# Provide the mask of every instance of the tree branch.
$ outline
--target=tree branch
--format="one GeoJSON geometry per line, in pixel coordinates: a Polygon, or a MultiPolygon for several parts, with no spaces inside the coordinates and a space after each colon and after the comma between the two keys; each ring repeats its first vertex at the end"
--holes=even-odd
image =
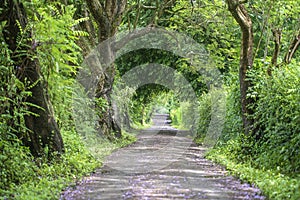
{"type": "MultiPolygon", "coordinates": [[[[272,8],[270,8],[267,14],[267,16],[263,23],[263,25],[259,41],[254,54],[253,58],[255,58],[258,52],[263,38],[265,31],[266,28],[268,24],[269,16],[270,18],[270,13],[271,9],[272,8]]],[[[272,3],[271,7],[274,5],[272,3]]]]}
{"type": "Polygon", "coordinates": [[[143,4],[142,3],[141,8],[146,9],[150,9],[155,10],[158,8],[155,6],[148,6],[143,4]]]}
{"type": "Polygon", "coordinates": [[[239,3],[240,4],[244,4],[248,2],[248,0],[240,0],[239,3]]]}
{"type": "Polygon", "coordinates": [[[140,30],[136,30],[129,34],[125,37],[124,36],[121,40],[117,41],[113,44],[113,48],[112,48],[114,52],[118,51],[119,50],[125,46],[128,42],[140,37],[141,37],[147,34],[152,31],[154,27],[150,26],[146,27],[148,28],[144,28],[140,30]]]}
{"type": "Polygon", "coordinates": [[[285,63],[289,64],[291,61],[294,55],[300,44],[300,34],[298,30],[298,35],[295,37],[290,46],[287,53],[286,54],[284,61],[285,63]]]}
{"type": "Polygon", "coordinates": [[[86,0],[87,5],[92,14],[95,19],[95,20],[98,24],[99,19],[102,19],[104,10],[103,9],[103,8],[100,2],[96,0],[86,0]]]}

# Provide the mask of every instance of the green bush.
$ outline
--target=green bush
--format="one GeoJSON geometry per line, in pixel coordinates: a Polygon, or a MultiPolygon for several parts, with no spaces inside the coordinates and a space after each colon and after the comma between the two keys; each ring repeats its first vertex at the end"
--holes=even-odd
{"type": "MultiPolygon", "coordinates": [[[[199,99],[199,107],[198,109],[199,113],[199,117],[196,141],[196,143],[202,143],[205,137],[208,136],[212,139],[223,143],[228,140],[239,135],[242,131],[242,124],[240,100],[239,92],[239,86],[237,78],[230,80],[229,86],[224,86],[224,88],[220,90],[212,90],[208,93],[204,93],[199,99]],[[212,126],[210,131],[214,131],[216,128],[216,126],[221,126],[220,132],[222,130],[222,135],[217,134],[217,136],[211,135],[215,133],[208,133],[209,129],[209,126],[212,126]],[[214,120],[218,124],[212,124],[212,115],[213,113],[214,120]]],[[[233,74],[231,77],[235,77],[233,74]]]]}
{"type": "MultiPolygon", "coordinates": [[[[226,113],[224,127],[222,133],[221,140],[226,141],[239,135],[243,132],[242,125],[241,105],[240,98],[240,92],[239,83],[237,78],[236,78],[232,80],[229,86],[227,86],[226,91],[227,94],[226,99],[226,113]]],[[[233,75],[231,76],[238,77],[238,75],[237,75],[233,75]]]]}
{"type": "Polygon", "coordinates": [[[235,147],[239,148],[230,152],[231,156],[238,158],[239,161],[250,161],[259,168],[278,170],[278,172],[292,175],[299,174],[300,162],[299,158],[300,156],[300,104],[300,69],[297,65],[293,64],[288,67],[284,67],[274,70],[271,77],[267,75],[264,71],[260,69],[250,74],[251,79],[254,84],[249,95],[256,99],[256,103],[252,105],[255,110],[255,114],[251,116],[254,120],[257,129],[254,135],[243,136],[242,125],[242,121],[240,112],[239,85],[234,81],[228,89],[226,118],[222,136],[222,140],[219,141],[219,145],[228,145],[228,148],[235,147]],[[235,145],[232,144],[232,140],[240,142],[235,145]]]}
{"type": "Polygon", "coordinates": [[[270,199],[276,199],[281,200],[287,199],[296,200],[300,199],[300,177],[296,178],[293,178],[277,172],[272,170],[258,169],[254,167],[249,163],[242,163],[235,160],[235,156],[233,156],[238,154],[232,154],[240,149],[240,142],[237,140],[232,140],[227,144],[229,145],[216,148],[207,153],[206,158],[210,159],[223,165],[229,170],[232,175],[239,177],[242,181],[248,182],[257,186],[262,190],[263,194],[267,196],[270,199]]]}
{"type": "Polygon", "coordinates": [[[251,135],[244,135],[242,129],[242,122],[240,112],[239,93],[238,84],[231,83],[228,89],[227,102],[227,110],[225,124],[222,137],[214,149],[208,153],[207,158],[211,159],[226,166],[233,174],[246,181],[256,185],[271,199],[293,199],[295,200],[300,198],[300,169],[299,171],[300,163],[300,125],[300,67],[294,63],[289,66],[276,69],[272,72],[272,76],[268,76],[263,69],[259,69],[249,74],[254,84],[249,95],[257,101],[252,105],[256,112],[251,116],[255,121],[256,133],[251,135]]]}
{"type": "Polygon", "coordinates": [[[0,163],[1,171],[0,176],[1,180],[0,187],[0,199],[12,198],[19,199],[57,199],[62,189],[75,180],[78,179],[94,170],[95,168],[100,166],[100,162],[98,161],[91,155],[83,144],[80,136],[73,131],[62,131],[62,135],[65,143],[65,153],[60,157],[50,160],[45,157],[35,158],[32,157],[28,149],[24,147],[20,141],[16,140],[12,143],[2,140],[0,143],[0,152],[1,150],[0,163]]]}
{"type": "Polygon", "coordinates": [[[171,105],[170,112],[170,116],[172,123],[173,126],[178,128],[181,129],[187,129],[189,130],[193,128],[196,126],[195,121],[195,111],[198,110],[194,107],[198,105],[194,105],[190,102],[181,102],[177,105],[178,104],[171,105]]]}
{"type": "Polygon", "coordinates": [[[195,142],[198,143],[202,143],[203,140],[207,133],[209,125],[211,118],[211,96],[212,95],[204,93],[206,94],[202,94],[202,96],[198,99],[200,100],[199,105],[199,118],[198,122],[197,135],[195,139],[195,142]]]}
{"type": "Polygon", "coordinates": [[[258,99],[255,105],[255,112],[254,116],[258,130],[259,143],[257,147],[257,163],[267,168],[275,169],[283,173],[294,174],[300,174],[300,168],[300,106],[300,67],[295,64],[289,66],[273,70],[272,77],[264,76],[256,76],[257,80],[255,81],[260,84],[257,90],[258,99]]]}
{"type": "Polygon", "coordinates": [[[23,183],[32,181],[38,168],[35,164],[33,158],[30,154],[29,150],[21,145],[21,142],[16,139],[13,143],[3,140],[0,141],[0,170],[1,168],[0,177],[1,180],[0,185],[0,194],[5,194],[7,190],[12,188],[19,184],[23,184],[23,183]]]}

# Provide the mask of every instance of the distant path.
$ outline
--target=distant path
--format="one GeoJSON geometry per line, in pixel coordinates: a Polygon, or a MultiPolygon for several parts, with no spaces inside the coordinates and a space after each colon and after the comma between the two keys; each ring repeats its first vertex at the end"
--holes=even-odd
{"type": "Polygon", "coordinates": [[[224,200],[245,199],[266,199],[259,195],[259,190],[246,184],[242,184],[236,179],[230,176],[226,176],[226,171],[221,167],[203,158],[205,148],[196,146],[189,138],[184,136],[188,132],[181,132],[168,125],[167,115],[155,115],[153,119],[154,123],[152,127],[141,132],[136,143],[115,152],[106,159],[104,166],[89,177],[85,178],[81,183],[74,188],[70,188],[62,194],[61,199],[80,199],[84,200],[91,199],[105,199],[109,200],[130,199],[187,199],[220,199],[224,200]]]}

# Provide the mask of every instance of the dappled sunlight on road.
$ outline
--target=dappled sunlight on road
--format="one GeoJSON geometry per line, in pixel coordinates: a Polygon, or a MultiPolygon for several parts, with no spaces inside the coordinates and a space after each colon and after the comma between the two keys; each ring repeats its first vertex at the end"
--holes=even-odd
{"type": "Polygon", "coordinates": [[[67,190],[62,197],[62,199],[223,199],[265,199],[259,195],[260,191],[256,188],[252,187],[247,184],[242,184],[234,178],[226,175],[226,171],[221,167],[203,158],[206,148],[196,146],[189,137],[185,137],[186,133],[181,134],[179,130],[172,128],[167,121],[167,115],[156,115],[153,120],[154,124],[152,127],[141,132],[138,137],[138,141],[128,147],[119,150],[107,157],[103,167],[94,174],[84,179],[76,188],[67,190]]]}

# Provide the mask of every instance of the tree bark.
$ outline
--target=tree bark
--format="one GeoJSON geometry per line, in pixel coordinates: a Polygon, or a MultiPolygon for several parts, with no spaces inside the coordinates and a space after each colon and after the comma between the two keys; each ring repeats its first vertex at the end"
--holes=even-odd
{"type": "Polygon", "coordinates": [[[273,66],[277,66],[277,62],[280,51],[281,37],[281,33],[282,33],[280,29],[273,29],[272,31],[274,39],[275,46],[274,51],[271,62],[273,66]]]}
{"type": "Polygon", "coordinates": [[[280,51],[281,39],[281,33],[282,33],[280,29],[272,29],[272,31],[274,39],[274,45],[275,43],[274,51],[272,56],[271,65],[270,64],[267,70],[268,75],[271,76],[272,76],[272,71],[273,67],[277,67],[277,62],[280,51]]]}
{"type": "Polygon", "coordinates": [[[31,152],[35,156],[41,156],[44,152],[44,148],[48,147],[50,154],[54,152],[62,153],[64,147],[62,138],[54,116],[51,103],[47,92],[47,88],[45,83],[41,76],[40,68],[38,60],[33,58],[32,56],[35,52],[36,45],[34,41],[30,40],[31,36],[30,30],[25,32],[25,37],[24,42],[22,41],[23,45],[18,45],[18,38],[21,34],[19,24],[24,31],[26,26],[27,26],[27,18],[25,9],[20,1],[7,0],[0,6],[3,10],[4,16],[2,20],[7,22],[3,30],[3,34],[6,42],[12,52],[12,58],[15,64],[18,69],[17,73],[20,80],[26,84],[30,85],[29,89],[32,94],[25,101],[35,106],[29,106],[28,110],[37,115],[29,115],[25,116],[25,123],[29,131],[28,136],[22,138],[25,145],[30,147],[31,152]],[[26,55],[24,55],[24,51],[27,51],[26,55]]]}
{"type": "Polygon", "coordinates": [[[240,58],[240,64],[239,75],[240,87],[241,97],[242,113],[243,123],[245,134],[249,134],[253,128],[253,120],[248,116],[253,114],[253,110],[248,106],[253,103],[253,99],[247,96],[249,89],[251,85],[251,81],[247,79],[247,72],[252,69],[253,65],[253,40],[252,21],[249,15],[243,4],[238,0],[226,0],[227,4],[228,4],[228,8],[232,15],[239,25],[241,29],[242,33],[242,40],[240,58]]]}
{"type": "MultiPolygon", "coordinates": [[[[100,43],[114,36],[121,21],[127,2],[126,0],[108,0],[104,1],[94,0],[86,0],[87,5],[90,12],[96,22],[98,26],[98,42],[100,43]]],[[[115,137],[121,137],[121,129],[117,123],[114,116],[114,109],[113,111],[111,96],[115,73],[115,67],[112,63],[110,66],[104,66],[103,70],[104,69],[100,79],[101,80],[98,84],[96,95],[96,98],[103,98],[108,102],[108,106],[107,111],[99,122],[101,127],[100,127],[102,132],[109,137],[111,136],[111,132],[113,132],[115,137]]],[[[106,61],[114,59],[114,51],[111,46],[107,46],[106,52],[102,52],[101,56],[105,59],[107,59],[104,63],[111,63],[106,61]]]]}
{"type": "Polygon", "coordinates": [[[89,12],[86,4],[81,2],[79,2],[75,4],[76,6],[76,11],[74,15],[75,20],[76,19],[85,18],[89,18],[89,19],[84,21],[80,22],[79,27],[80,25],[80,30],[86,31],[89,34],[88,37],[80,37],[78,43],[78,44],[81,48],[83,53],[83,57],[87,56],[96,45],[96,42],[97,40],[95,27],[91,18],[90,18],[90,14],[89,12]]]}

